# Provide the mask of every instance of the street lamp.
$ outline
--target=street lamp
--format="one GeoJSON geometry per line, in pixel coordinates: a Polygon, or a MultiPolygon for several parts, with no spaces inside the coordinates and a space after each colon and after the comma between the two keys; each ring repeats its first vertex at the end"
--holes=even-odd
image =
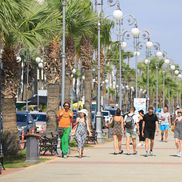
{"type": "Polygon", "coordinates": [[[127,46],[126,45],[124,42],[124,45],[122,41],[121,43],[121,32],[122,34],[121,27],[121,21],[123,17],[123,14],[120,9],[119,4],[118,4],[117,8],[119,9],[114,10],[113,15],[116,21],[118,21],[119,25],[119,108],[122,109],[122,90],[121,86],[122,82],[122,51],[123,47],[127,46]]]}
{"type": "Polygon", "coordinates": [[[179,70],[175,70],[174,74],[175,72],[175,75],[177,75],[179,74],[179,70]]]}
{"type": "Polygon", "coordinates": [[[133,35],[134,41],[134,49],[135,55],[134,53],[135,59],[135,63],[136,77],[136,81],[135,85],[136,83],[135,88],[136,86],[135,91],[135,97],[138,98],[138,71],[137,67],[138,61],[138,45],[137,47],[139,39],[140,31],[137,26],[136,24],[135,27],[131,29],[131,34],[133,35]]]}
{"type": "MultiPolygon", "coordinates": [[[[126,31],[120,27],[123,25],[123,22],[126,18],[129,25],[130,26],[136,24],[136,19],[131,15],[123,16],[123,14],[122,12],[119,13],[120,10],[121,12],[119,2],[117,4],[117,10],[114,11],[113,15],[115,15],[114,17],[117,22],[118,20],[119,30],[119,34],[118,32],[119,38],[119,69],[119,107],[122,111],[122,98],[123,100],[122,91],[122,87],[121,89],[122,81],[122,62],[123,54],[122,56],[123,50],[127,47],[127,43],[125,42],[125,38],[127,38],[127,40],[130,36],[128,31],[126,31]]],[[[136,35],[136,32],[135,33],[136,35]]]]}
{"type": "Polygon", "coordinates": [[[65,99],[65,69],[66,59],[66,55],[65,50],[66,50],[65,46],[66,47],[65,43],[66,35],[66,0],[63,0],[62,3],[62,22],[63,20],[62,29],[63,32],[62,37],[62,43],[61,41],[62,47],[62,52],[61,56],[62,60],[62,78],[61,93],[61,105],[63,106],[65,99]]]}
{"type": "MultiPolygon", "coordinates": [[[[163,109],[165,105],[165,77],[166,71],[163,71],[163,109]]],[[[167,58],[166,59],[165,57],[164,64],[168,66],[170,62],[171,61],[167,58]]]]}
{"type": "Polygon", "coordinates": [[[39,86],[39,80],[43,80],[44,79],[43,76],[43,70],[44,64],[43,63],[43,59],[39,58],[41,57],[36,57],[36,62],[38,66],[37,69],[37,111],[39,111],[39,88],[40,84],[39,86]]]}
{"type": "Polygon", "coordinates": [[[147,110],[148,110],[150,99],[150,79],[149,81],[150,77],[150,60],[146,58],[145,61],[144,61],[147,66],[147,110]]]}
{"type": "Polygon", "coordinates": [[[159,83],[159,77],[158,79],[159,75],[159,61],[163,58],[163,54],[160,49],[160,44],[157,42],[155,42],[154,45],[154,47],[156,51],[156,57],[160,60],[158,61],[157,59],[156,66],[156,110],[158,110],[158,98],[159,86],[157,85],[159,85],[158,81],[159,83]]]}

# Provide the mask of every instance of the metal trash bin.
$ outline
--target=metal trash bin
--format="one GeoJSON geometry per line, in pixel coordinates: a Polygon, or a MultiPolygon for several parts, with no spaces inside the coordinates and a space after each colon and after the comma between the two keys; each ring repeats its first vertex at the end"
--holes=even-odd
{"type": "Polygon", "coordinates": [[[34,134],[27,134],[26,137],[26,162],[36,162],[38,161],[40,156],[39,147],[39,143],[40,135],[34,134]]]}

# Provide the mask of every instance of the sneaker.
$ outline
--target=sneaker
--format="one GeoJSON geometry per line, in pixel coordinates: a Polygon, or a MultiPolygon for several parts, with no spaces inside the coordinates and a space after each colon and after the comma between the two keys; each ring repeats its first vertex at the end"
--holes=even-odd
{"type": "Polygon", "coordinates": [[[143,156],[148,157],[148,151],[145,152],[147,153],[143,156]]]}
{"type": "Polygon", "coordinates": [[[153,152],[151,150],[150,152],[150,156],[153,156],[153,152]]]}
{"type": "Polygon", "coordinates": [[[63,159],[64,158],[68,158],[68,155],[64,155],[63,159]]]}
{"type": "Polygon", "coordinates": [[[178,157],[182,157],[182,153],[181,152],[177,152],[176,156],[178,157]]]}
{"type": "Polygon", "coordinates": [[[133,155],[137,155],[137,151],[132,154],[133,155]]]}

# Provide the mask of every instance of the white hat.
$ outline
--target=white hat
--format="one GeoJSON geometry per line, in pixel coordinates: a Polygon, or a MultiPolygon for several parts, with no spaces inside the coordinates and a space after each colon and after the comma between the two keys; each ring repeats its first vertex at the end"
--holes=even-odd
{"type": "Polygon", "coordinates": [[[82,109],[77,112],[79,113],[84,113],[87,117],[88,115],[88,111],[86,109],[82,109]]]}

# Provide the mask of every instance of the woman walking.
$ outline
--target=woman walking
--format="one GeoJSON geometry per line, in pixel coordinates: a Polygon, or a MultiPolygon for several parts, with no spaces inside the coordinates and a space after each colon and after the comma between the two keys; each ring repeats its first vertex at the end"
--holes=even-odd
{"type": "Polygon", "coordinates": [[[182,109],[179,109],[177,112],[177,116],[174,122],[175,126],[174,134],[175,142],[177,150],[176,156],[181,157],[182,157],[182,109]]]}
{"type": "Polygon", "coordinates": [[[84,147],[86,141],[87,135],[87,130],[90,136],[91,134],[91,132],[89,128],[88,117],[88,113],[86,109],[81,109],[83,110],[77,111],[79,112],[79,116],[76,120],[76,126],[75,137],[78,147],[79,154],[79,158],[82,158],[83,157],[84,147]]]}
{"type": "Polygon", "coordinates": [[[65,102],[63,106],[64,108],[59,110],[58,115],[58,126],[60,133],[60,139],[61,143],[60,144],[62,152],[62,156],[63,158],[67,158],[68,157],[69,149],[69,138],[71,130],[71,124],[73,117],[73,113],[70,109],[70,104],[69,102],[65,102]]]}
{"type": "Polygon", "coordinates": [[[145,141],[145,139],[142,134],[143,119],[144,115],[144,112],[145,111],[141,110],[137,112],[139,112],[139,142],[138,146],[143,146],[145,141]]]}
{"type": "Polygon", "coordinates": [[[122,146],[122,137],[124,128],[124,124],[123,117],[121,115],[121,110],[118,108],[116,111],[116,115],[114,116],[113,117],[111,120],[110,124],[113,125],[113,131],[112,131],[114,143],[114,155],[121,154],[123,153],[122,146]]]}

